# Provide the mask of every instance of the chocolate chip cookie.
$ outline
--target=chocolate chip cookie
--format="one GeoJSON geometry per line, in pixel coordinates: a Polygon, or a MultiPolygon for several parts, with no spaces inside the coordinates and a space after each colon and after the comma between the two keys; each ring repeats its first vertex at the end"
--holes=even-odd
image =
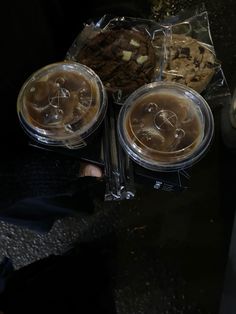
{"type": "Polygon", "coordinates": [[[205,89],[211,80],[218,66],[216,62],[216,58],[214,54],[207,46],[193,38],[188,36],[176,34],[172,34],[169,38],[166,39],[165,48],[166,57],[164,63],[162,79],[168,81],[176,82],[184,84],[200,93],[205,89]]]}
{"type": "Polygon", "coordinates": [[[121,91],[123,95],[128,95],[140,86],[153,80],[155,72],[157,60],[154,47],[153,46],[150,38],[145,34],[139,31],[126,29],[114,29],[102,31],[83,46],[76,57],[76,61],[86,65],[94,70],[98,74],[109,93],[115,93],[121,91]]]}

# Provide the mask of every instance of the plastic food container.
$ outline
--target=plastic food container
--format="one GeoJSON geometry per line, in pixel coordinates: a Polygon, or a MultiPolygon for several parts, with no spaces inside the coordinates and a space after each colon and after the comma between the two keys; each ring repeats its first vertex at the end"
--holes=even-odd
{"type": "Polygon", "coordinates": [[[203,156],[210,144],[214,131],[214,122],[211,110],[204,98],[195,91],[181,84],[164,82],[156,82],[145,85],[138,89],[129,96],[121,110],[118,119],[118,134],[120,143],[124,149],[133,160],[145,168],[156,171],[174,171],[186,168],[197,162],[203,156]]]}
{"type": "Polygon", "coordinates": [[[107,101],[106,92],[100,79],[91,69],[84,65],[74,62],[58,62],[41,68],[30,76],[23,85],[19,93],[17,101],[17,109],[19,120],[27,134],[36,141],[47,145],[68,147],[73,149],[82,147],[86,145],[89,138],[97,129],[101,123],[106,113],[107,101]]]}

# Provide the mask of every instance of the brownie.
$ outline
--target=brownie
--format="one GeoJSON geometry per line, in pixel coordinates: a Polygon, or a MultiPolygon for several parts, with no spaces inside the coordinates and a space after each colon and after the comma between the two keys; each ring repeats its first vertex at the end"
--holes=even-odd
{"type": "Polygon", "coordinates": [[[157,60],[154,48],[150,37],[146,34],[136,30],[121,29],[103,30],[83,46],[76,57],[77,61],[90,67],[98,74],[109,93],[115,93],[121,91],[123,96],[131,93],[136,89],[146,83],[151,82],[154,78],[157,60]]]}

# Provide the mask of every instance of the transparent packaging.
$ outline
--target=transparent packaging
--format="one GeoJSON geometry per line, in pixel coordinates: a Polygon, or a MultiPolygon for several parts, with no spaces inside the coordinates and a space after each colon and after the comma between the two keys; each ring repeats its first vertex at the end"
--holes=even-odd
{"type": "Polygon", "coordinates": [[[100,79],[91,69],[84,65],[74,62],[58,62],[41,68],[30,76],[23,85],[19,93],[17,101],[17,111],[20,122],[25,131],[31,138],[40,143],[52,146],[60,146],[75,149],[85,146],[89,138],[97,129],[103,120],[106,112],[107,104],[106,92],[100,79]]]}
{"type": "MultiPolygon", "coordinates": [[[[217,57],[211,33],[208,13],[203,3],[188,9],[181,10],[178,14],[170,16],[159,22],[161,32],[157,30],[156,35],[153,40],[154,45],[161,46],[163,52],[159,79],[163,81],[170,81],[180,83],[192,88],[201,94],[208,103],[212,110],[223,106],[227,102],[230,95],[230,91],[222,69],[221,62],[217,57]]],[[[151,18],[155,19],[155,13],[151,18]]]]}
{"type": "Polygon", "coordinates": [[[202,96],[192,89],[182,84],[170,82],[155,82],[146,85],[140,88],[130,95],[121,109],[118,119],[118,134],[120,143],[124,149],[133,160],[145,168],[156,171],[175,171],[187,168],[195,163],[204,155],[208,148],[214,133],[214,121],[211,109],[202,96]]]}
{"type": "Polygon", "coordinates": [[[131,17],[113,17],[105,15],[98,21],[85,26],[81,33],[77,37],[67,53],[66,59],[76,61],[91,67],[100,77],[110,97],[115,104],[122,105],[125,99],[136,89],[145,84],[157,80],[160,70],[162,51],[162,47],[153,46],[153,40],[154,34],[159,27],[155,21],[131,17]]]}
{"type": "MultiPolygon", "coordinates": [[[[108,122],[105,128],[106,137],[115,134],[112,140],[107,140],[106,155],[114,157],[112,163],[110,158],[105,159],[105,163],[108,169],[111,196],[116,195],[116,199],[121,199],[121,192],[131,176],[135,178],[136,164],[132,163],[133,159],[145,168],[147,175],[152,170],[163,172],[174,171],[179,174],[181,170],[188,167],[196,162],[204,155],[208,148],[214,131],[214,124],[209,105],[212,111],[225,107],[229,94],[229,90],[220,62],[217,58],[211,36],[208,15],[204,5],[198,6],[189,10],[183,10],[176,15],[170,16],[164,20],[157,20],[154,15],[146,19],[124,16],[105,15],[97,20],[90,20],[77,36],[66,54],[66,59],[83,63],[91,67],[100,77],[108,93],[109,105],[114,110],[126,112],[127,99],[143,86],[157,82],[162,82],[166,84],[181,85],[188,90],[194,100],[198,100],[201,93],[200,103],[207,103],[208,109],[199,105],[197,120],[204,128],[204,132],[199,135],[188,148],[178,151],[157,153],[164,159],[160,161],[147,160],[130,147],[131,140],[127,139],[118,120],[118,130],[113,130],[117,123],[117,116],[112,116],[108,110],[108,122]],[[152,68],[151,75],[141,79],[137,84],[137,71],[133,70],[140,63],[149,59],[149,54],[146,49],[144,54],[137,36],[143,33],[150,48],[155,54],[155,58],[151,57],[152,68]],[[120,73],[125,77],[123,86],[117,81],[112,80],[114,75],[119,77],[120,73]],[[124,159],[118,152],[124,149],[128,158],[128,163],[122,164],[124,159]],[[120,68],[113,63],[115,57],[119,60],[120,68]],[[126,183],[117,184],[119,180],[126,183]],[[127,180],[120,179],[121,177],[128,178],[127,180]],[[133,176],[129,174],[134,170],[133,176]],[[136,53],[140,54],[141,60],[136,53]]],[[[172,143],[174,147],[183,134],[177,130],[174,134],[177,141],[172,143]]]]}
{"type": "Polygon", "coordinates": [[[100,77],[113,101],[117,104],[122,105],[127,97],[136,89],[145,84],[156,81],[178,82],[195,90],[203,95],[205,99],[212,100],[211,104],[217,103],[219,98],[230,93],[221,67],[221,62],[217,59],[210,30],[208,14],[204,6],[199,6],[191,10],[183,10],[178,14],[162,21],[155,21],[155,19],[145,19],[123,16],[117,17],[105,15],[100,19],[85,25],[84,29],[78,35],[66,54],[66,59],[81,62],[91,67],[100,77]],[[144,48],[145,44],[149,48],[144,48]]]}

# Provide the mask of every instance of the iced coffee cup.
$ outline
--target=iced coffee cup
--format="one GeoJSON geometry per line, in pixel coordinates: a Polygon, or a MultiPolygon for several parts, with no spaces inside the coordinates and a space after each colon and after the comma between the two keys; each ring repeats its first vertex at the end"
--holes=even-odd
{"type": "Polygon", "coordinates": [[[145,85],[134,92],[126,101],[120,112],[118,120],[118,132],[120,143],[124,149],[133,160],[145,168],[156,171],[174,171],[186,168],[194,164],[203,156],[210,144],[214,130],[214,122],[212,113],[210,108],[202,96],[193,90],[181,84],[176,83],[158,82],[145,85]]]}
{"type": "Polygon", "coordinates": [[[99,77],[91,69],[84,65],[74,62],[58,62],[41,68],[30,76],[23,85],[19,93],[17,101],[17,110],[19,119],[24,129],[29,136],[35,140],[41,143],[54,146],[61,146],[71,148],[79,148],[85,146],[90,137],[97,129],[101,123],[105,115],[107,104],[105,89],[99,77]]]}

